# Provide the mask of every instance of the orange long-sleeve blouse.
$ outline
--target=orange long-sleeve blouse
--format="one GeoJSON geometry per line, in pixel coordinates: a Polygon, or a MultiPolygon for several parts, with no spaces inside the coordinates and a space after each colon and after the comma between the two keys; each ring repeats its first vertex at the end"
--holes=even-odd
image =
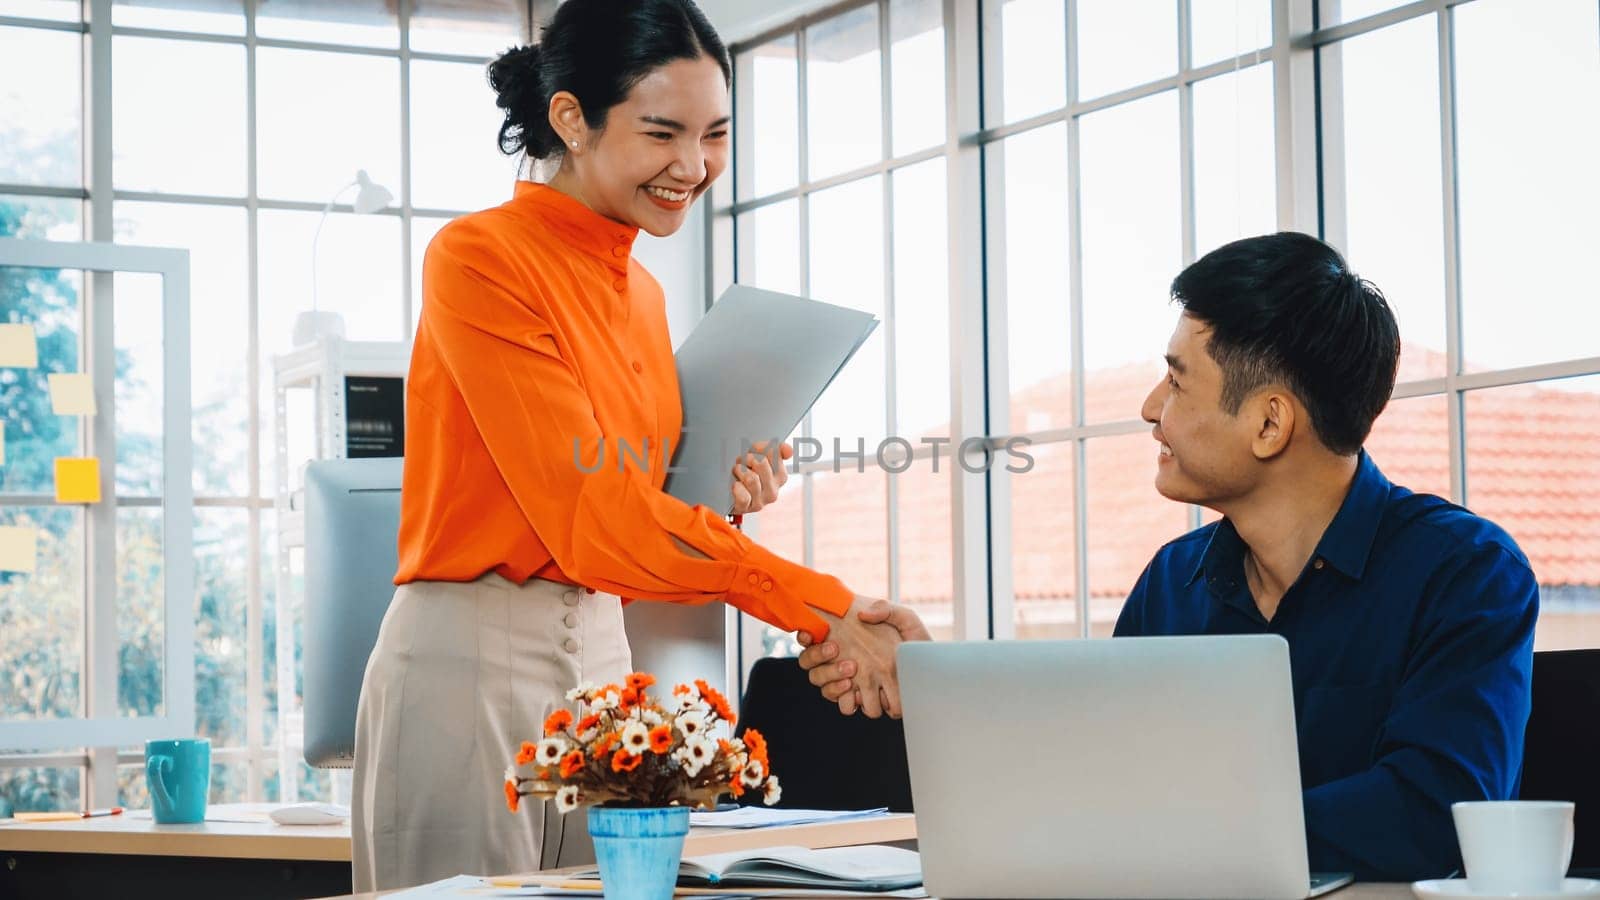
{"type": "Polygon", "coordinates": [[[812,607],[843,616],[854,596],[838,579],[782,559],[731,527],[717,511],[686,504],[662,491],[664,441],[678,442],[682,415],[662,289],[630,253],[638,230],[611,221],[554,188],[519,180],[511,202],[456,219],[440,230],[427,249],[423,267],[423,305],[410,365],[397,584],[418,580],[470,581],[491,570],[518,584],[536,576],[643,600],[697,603],[721,600],[787,630],[826,635],[828,628],[812,607]],[[710,558],[688,556],[671,541],[674,536],[710,558]]]}

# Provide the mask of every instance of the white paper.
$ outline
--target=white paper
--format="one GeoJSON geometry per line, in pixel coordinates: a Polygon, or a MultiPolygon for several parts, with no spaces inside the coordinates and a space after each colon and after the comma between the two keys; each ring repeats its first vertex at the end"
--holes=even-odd
{"type": "Polygon", "coordinates": [[[887,816],[887,808],[839,811],[826,810],[781,809],[748,806],[726,811],[695,811],[690,814],[691,827],[758,828],[840,821],[887,816]]]}

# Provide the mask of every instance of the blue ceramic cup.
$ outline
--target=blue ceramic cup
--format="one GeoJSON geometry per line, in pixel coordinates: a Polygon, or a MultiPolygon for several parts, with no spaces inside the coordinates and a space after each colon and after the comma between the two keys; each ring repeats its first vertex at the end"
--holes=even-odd
{"type": "Polygon", "coordinates": [[[211,771],[211,745],[207,738],[152,740],[146,742],[146,773],[154,821],[164,824],[184,824],[204,822],[211,771]]]}

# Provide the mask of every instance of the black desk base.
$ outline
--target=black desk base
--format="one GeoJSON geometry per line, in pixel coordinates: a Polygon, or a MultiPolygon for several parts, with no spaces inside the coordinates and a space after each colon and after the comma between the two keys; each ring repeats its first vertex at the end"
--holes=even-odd
{"type": "Polygon", "coordinates": [[[0,899],[25,900],[68,898],[111,898],[115,900],[185,900],[189,898],[217,898],[221,900],[296,900],[352,894],[352,871],[350,862],[150,856],[138,855],[0,851],[0,899]]]}

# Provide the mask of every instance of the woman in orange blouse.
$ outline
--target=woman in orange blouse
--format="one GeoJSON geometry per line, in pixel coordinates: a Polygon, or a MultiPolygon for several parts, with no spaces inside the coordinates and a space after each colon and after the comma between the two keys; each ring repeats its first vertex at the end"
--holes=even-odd
{"type": "MultiPolygon", "coordinates": [[[[567,0],[544,29],[541,44],[510,50],[489,68],[504,116],[501,149],[558,167],[546,185],[520,180],[509,203],[452,221],[432,241],[424,259],[422,308],[407,387],[408,421],[396,592],[366,672],[358,714],[354,791],[355,886],[358,891],[406,886],[464,872],[508,873],[568,863],[585,830],[569,827],[563,842],[544,841],[551,810],[507,813],[500,788],[516,742],[530,736],[578,683],[618,681],[630,668],[620,599],[689,603],[721,600],[786,630],[831,637],[859,666],[864,708],[899,713],[891,674],[897,633],[846,614],[867,604],[836,579],[783,559],[747,539],[716,510],[689,506],[663,492],[663,442],[677,443],[682,413],[661,288],[630,253],[640,228],[660,237],[673,233],[727,162],[730,67],[725,47],[691,0],[567,0]],[[649,448],[647,465],[617,448],[649,448]]],[[[774,499],[785,475],[765,454],[753,454],[732,469],[735,512],[752,512],[774,499]]]]}

